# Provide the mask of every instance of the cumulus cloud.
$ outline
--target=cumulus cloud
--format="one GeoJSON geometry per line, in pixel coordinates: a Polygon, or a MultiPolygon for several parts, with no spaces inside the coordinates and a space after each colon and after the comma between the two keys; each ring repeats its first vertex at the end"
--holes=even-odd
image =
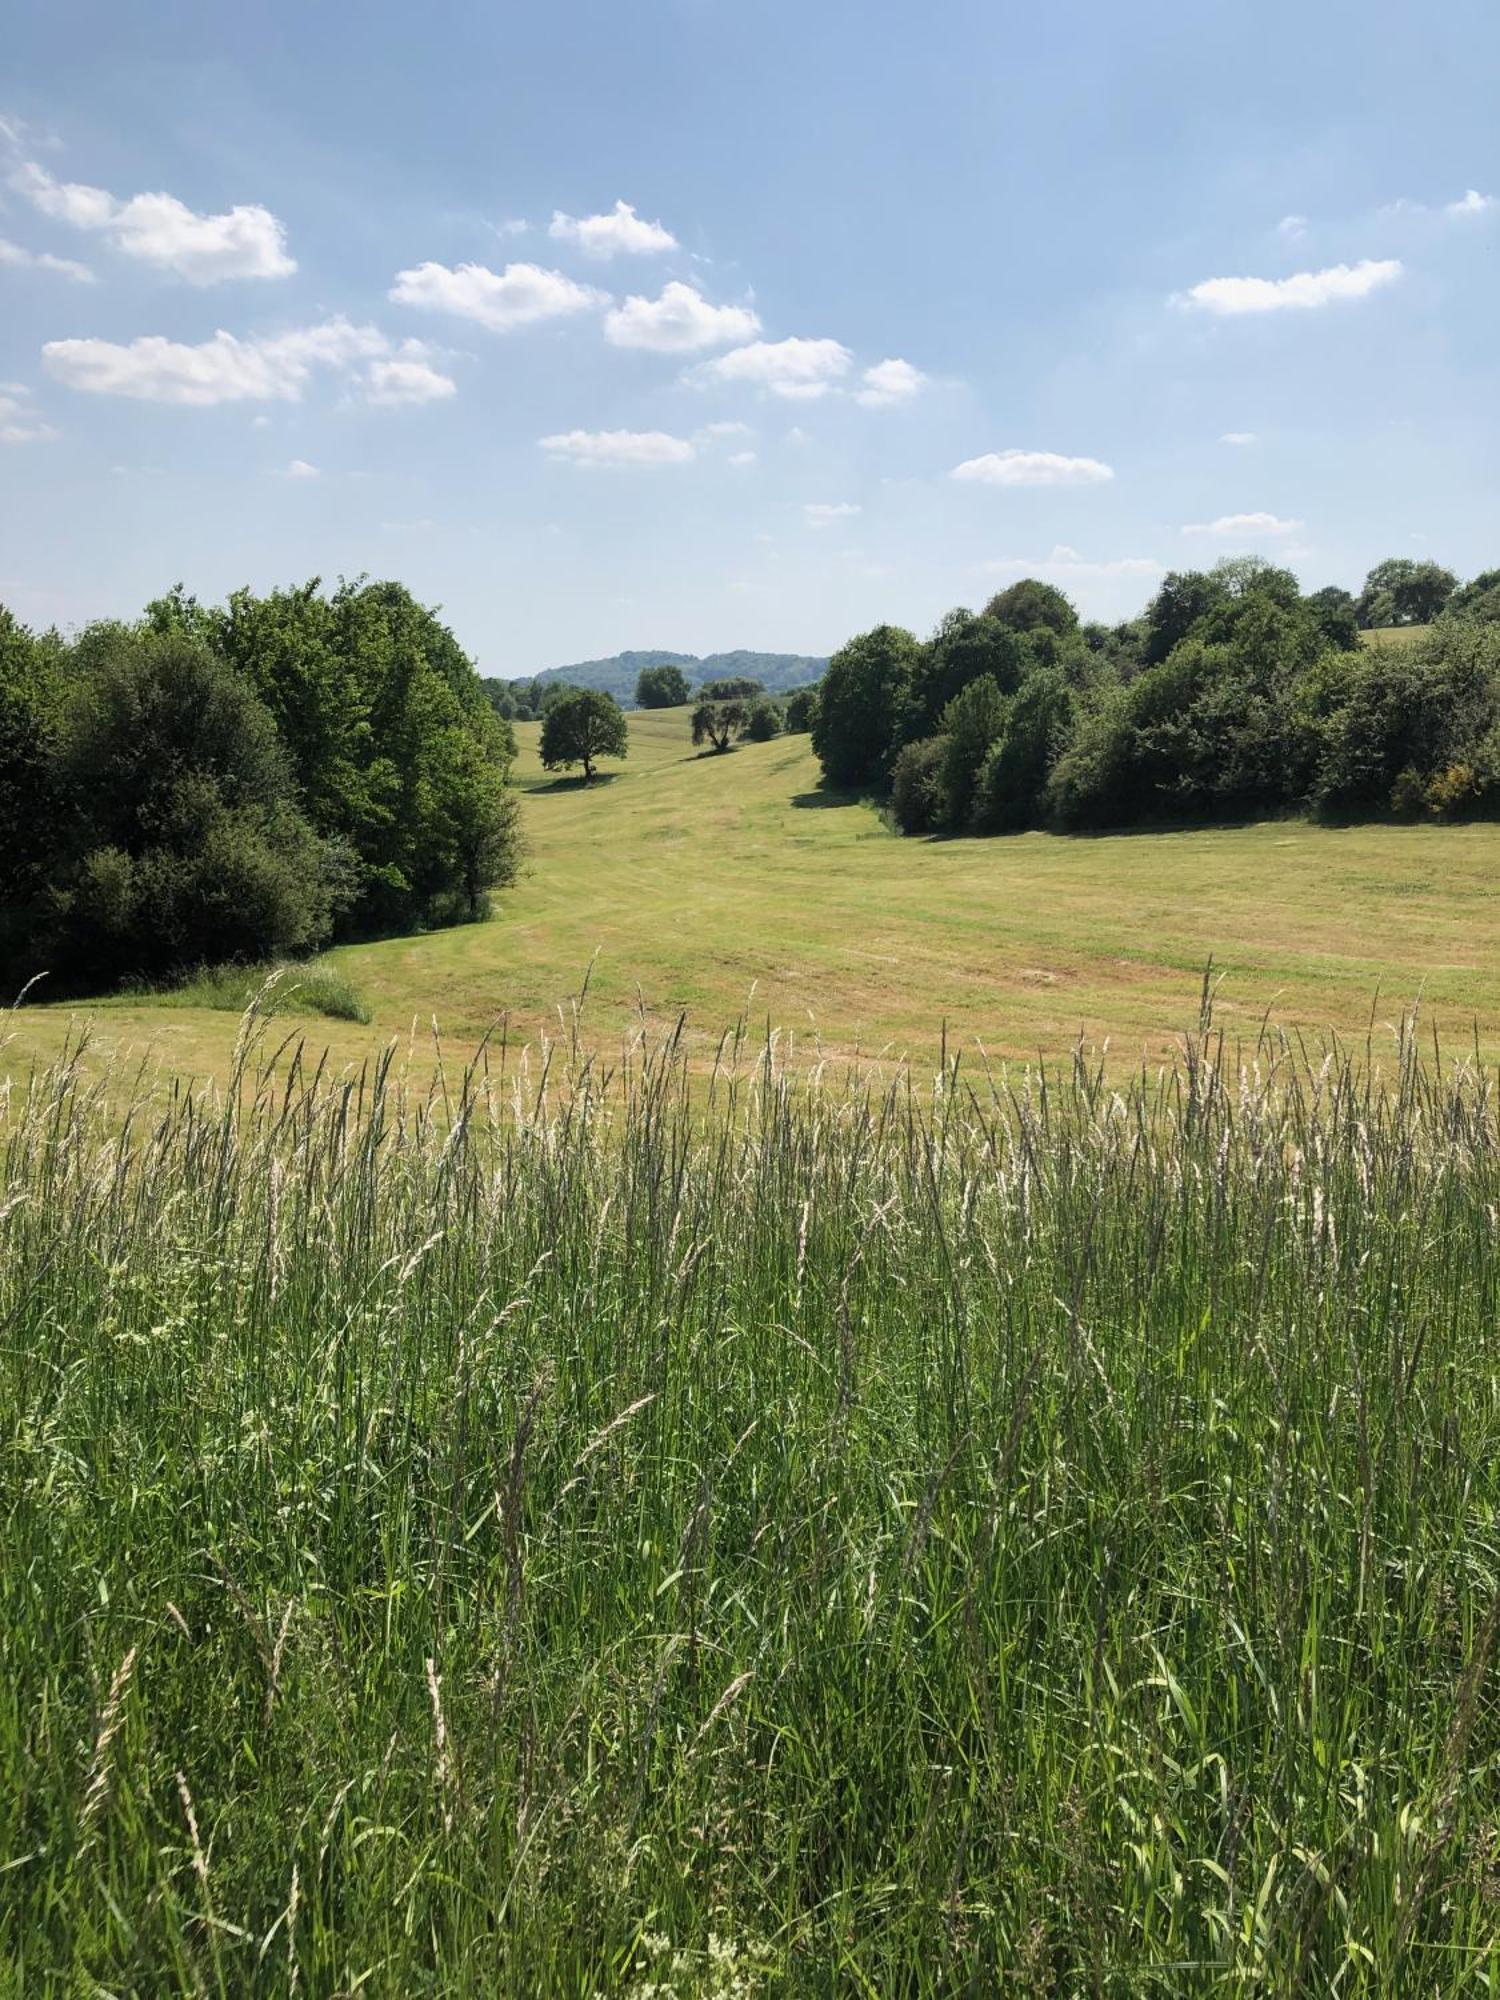
{"type": "Polygon", "coordinates": [[[47,252],[32,252],[4,238],[0,238],[0,264],[18,268],[36,268],[64,276],[75,282],[88,283],[95,282],[95,273],[85,264],[47,252]]]}
{"type": "Polygon", "coordinates": [[[452,267],[429,261],[399,273],[388,295],[392,301],[422,310],[444,312],[502,332],[556,318],[571,316],[607,303],[607,295],[556,272],[528,262],[511,263],[500,274],[474,262],[452,267]]]}
{"type": "Polygon", "coordinates": [[[1210,522],[1184,525],[1181,531],[1185,535],[1223,539],[1237,539],[1247,537],[1277,537],[1297,533],[1305,524],[1299,519],[1284,519],[1267,512],[1247,512],[1221,516],[1210,522]]]}
{"type": "Polygon", "coordinates": [[[38,420],[30,404],[30,392],[20,383],[0,383],[0,444],[14,445],[55,440],[59,434],[51,425],[38,420]]]}
{"type": "Polygon", "coordinates": [[[988,453],[963,462],[951,470],[950,477],[962,481],[1005,486],[1091,485],[1111,481],[1114,476],[1113,468],[1096,459],[1011,448],[998,453],[988,453]]]}
{"type": "Polygon", "coordinates": [[[1230,431],[1222,434],[1218,440],[1222,444],[1235,447],[1241,447],[1251,445],[1257,441],[1257,434],[1247,431],[1230,431]]]}
{"type": "Polygon", "coordinates": [[[299,458],[295,458],[287,465],[285,476],[291,479],[301,481],[315,480],[321,476],[319,467],[299,458]]]}
{"type": "Polygon", "coordinates": [[[701,366],[699,380],[749,384],[786,399],[811,400],[824,396],[841,382],[852,362],[850,351],[835,339],[789,338],[774,342],[759,341],[735,349],[701,366]]]}
{"type": "Polygon", "coordinates": [[[857,516],[863,511],[859,503],[806,503],[803,510],[807,525],[816,529],[826,528],[841,520],[857,516]]]}
{"type": "Polygon", "coordinates": [[[656,300],[633,294],[606,315],[604,326],[606,340],[617,346],[667,352],[689,352],[712,346],[746,341],[761,329],[758,316],[747,307],[710,305],[693,286],[676,280],[667,283],[656,300]]]}
{"type": "Polygon", "coordinates": [[[1471,188],[1461,197],[1445,205],[1444,214],[1456,218],[1475,218],[1490,214],[1500,207],[1500,199],[1493,195],[1483,194],[1471,188]]]}
{"type": "Polygon", "coordinates": [[[662,432],[603,431],[595,432],[577,429],[540,438],[538,445],[554,459],[588,467],[655,467],[689,462],[697,455],[693,440],[662,432]]]}
{"type": "Polygon", "coordinates": [[[1333,303],[1363,299],[1399,279],[1404,269],[1398,259],[1365,260],[1353,265],[1341,264],[1314,272],[1301,272],[1279,280],[1254,277],[1214,277],[1192,286],[1182,299],[1186,304],[1224,317],[1319,308],[1333,303]]]}
{"type": "Polygon", "coordinates": [[[1088,559],[1070,546],[1057,544],[1046,558],[1005,558],[986,562],[980,566],[983,573],[993,575],[1021,575],[1079,581],[1141,576],[1155,576],[1163,573],[1164,567],[1157,559],[1141,557],[1124,557],[1108,559],[1088,559]]]}
{"type": "Polygon", "coordinates": [[[298,268],[287,252],[284,225],[260,204],[239,205],[219,214],[197,213],[173,195],[159,192],[139,194],[122,201],[103,189],[80,183],[60,182],[36,162],[25,161],[11,173],[11,185],[47,216],[81,229],[101,232],[121,253],[174,273],[195,285],[206,285],[237,278],[276,278],[290,275],[298,268]]]}
{"type": "Polygon", "coordinates": [[[271,336],[243,340],[221,329],[204,343],[188,344],[148,335],[125,344],[92,338],[49,341],[42,349],[44,366],[54,379],[75,390],[178,405],[205,406],[237,401],[298,400],[314,368],[342,370],[389,353],[388,339],[373,326],[356,326],[340,315],[319,324],[271,336]]]}
{"type": "Polygon", "coordinates": [[[862,387],[855,392],[854,401],[868,407],[884,407],[907,401],[916,396],[927,383],[928,378],[913,365],[901,358],[889,358],[867,368],[861,377],[862,387]]]}
{"type": "Polygon", "coordinates": [[[548,232],[553,239],[573,243],[591,257],[606,259],[622,254],[654,254],[678,248],[677,240],[659,221],[648,222],[637,216],[634,206],[618,200],[611,211],[577,219],[560,211],[554,212],[548,232]]]}
{"type": "Polygon", "coordinates": [[[419,405],[452,397],[456,392],[456,382],[412,350],[416,344],[409,342],[395,358],[374,360],[366,374],[368,401],[385,406],[419,405]]]}

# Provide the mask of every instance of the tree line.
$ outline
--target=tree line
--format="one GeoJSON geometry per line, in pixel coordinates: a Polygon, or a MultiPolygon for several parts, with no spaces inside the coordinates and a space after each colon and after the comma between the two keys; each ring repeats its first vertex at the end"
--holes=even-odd
{"type": "Polygon", "coordinates": [[[1439,564],[1396,559],[1376,566],[1359,595],[1332,586],[1305,594],[1291,572],[1252,557],[1226,559],[1208,571],[1171,572],[1140,618],[1118,625],[1082,624],[1064,594],[1038,579],[1021,579],[977,611],[953,610],[925,642],[890,624],[856,636],[832,659],[817,692],[811,737],[829,785],[880,792],[901,831],[989,833],[1033,828],[1084,829],[1243,818],[1298,810],[1345,818],[1380,816],[1500,817],[1500,570],[1487,571],[1463,587],[1439,564]],[[1369,645],[1363,635],[1376,626],[1420,627],[1395,644],[1369,645]]]}
{"type": "Polygon", "coordinates": [[[204,965],[303,954],[335,941],[444,925],[484,916],[490,891],[514,878],[521,843],[509,773],[516,745],[451,631],[399,583],[358,580],[324,592],[318,579],[261,596],[240,589],[222,606],[202,605],[179,586],[131,622],[96,622],[74,636],[32,631],[0,606],[0,957],[13,985],[45,973],[51,991],[96,991],[135,981],[156,982],[204,965]]]}

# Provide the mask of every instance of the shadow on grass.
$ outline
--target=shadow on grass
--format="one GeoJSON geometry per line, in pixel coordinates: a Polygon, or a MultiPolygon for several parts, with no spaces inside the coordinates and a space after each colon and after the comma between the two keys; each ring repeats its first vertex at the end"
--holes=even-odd
{"type": "Polygon", "coordinates": [[[609,785],[624,774],[617,771],[597,771],[591,781],[580,775],[565,775],[550,779],[541,779],[525,785],[520,788],[534,795],[542,795],[593,790],[609,785]]]}
{"type": "Polygon", "coordinates": [[[861,803],[861,796],[857,791],[820,787],[813,790],[799,793],[792,796],[790,803],[798,809],[828,809],[855,806],[861,803]]]}

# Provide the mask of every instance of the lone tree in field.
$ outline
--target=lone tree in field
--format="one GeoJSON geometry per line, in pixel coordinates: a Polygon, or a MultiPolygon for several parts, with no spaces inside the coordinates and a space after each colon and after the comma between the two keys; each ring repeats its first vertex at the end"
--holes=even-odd
{"type": "Polygon", "coordinates": [[[728,751],[734,734],[746,727],[749,713],[745,701],[736,698],[724,700],[700,700],[692,715],[692,741],[697,747],[708,743],[716,754],[728,751]]]}
{"type": "Polygon", "coordinates": [[[681,668],[674,664],[663,664],[643,668],[638,676],[635,692],[636,707],[644,709],[663,708],[684,705],[689,700],[690,691],[687,679],[681,668]]]}
{"type": "Polygon", "coordinates": [[[593,783],[596,761],[601,757],[625,758],[627,751],[627,723],[615,699],[601,690],[577,689],[550,704],[544,715],[541,736],[541,760],[545,769],[568,769],[581,764],[586,784],[593,783]]]}

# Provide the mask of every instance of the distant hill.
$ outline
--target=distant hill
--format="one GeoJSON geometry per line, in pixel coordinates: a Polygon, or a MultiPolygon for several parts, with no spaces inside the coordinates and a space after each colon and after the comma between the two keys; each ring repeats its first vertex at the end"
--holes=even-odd
{"type": "Polygon", "coordinates": [[[626,705],[633,700],[637,677],[644,667],[669,664],[681,667],[691,685],[722,678],[750,678],[760,681],[769,692],[780,692],[819,680],[827,665],[826,657],[760,652],[742,649],[701,656],[665,650],[630,650],[608,657],[552,668],[522,680],[563,681],[570,685],[604,690],[626,705]]]}

